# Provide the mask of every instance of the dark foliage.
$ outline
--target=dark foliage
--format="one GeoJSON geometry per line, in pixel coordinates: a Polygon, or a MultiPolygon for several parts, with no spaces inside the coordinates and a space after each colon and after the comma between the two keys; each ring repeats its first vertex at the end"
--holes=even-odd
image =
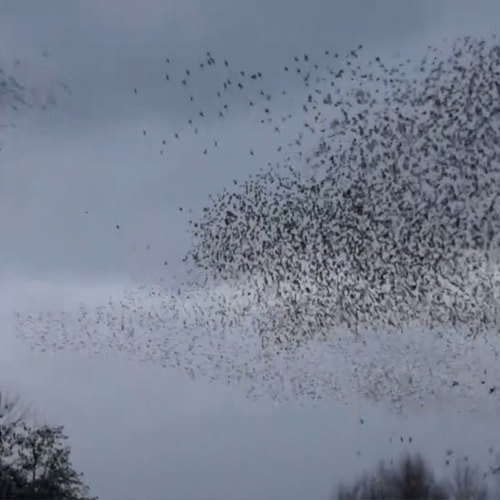
{"type": "Polygon", "coordinates": [[[418,454],[412,456],[408,454],[402,457],[397,466],[388,466],[382,461],[373,473],[365,474],[350,486],[340,485],[334,498],[341,500],[381,500],[385,499],[400,500],[486,500],[500,497],[499,493],[491,494],[484,476],[480,476],[477,470],[472,468],[469,464],[457,464],[453,480],[447,480],[437,481],[429,464],[418,454]]]}
{"type": "Polygon", "coordinates": [[[83,475],[74,470],[70,460],[70,447],[64,443],[67,439],[62,426],[46,426],[36,427],[29,424],[25,415],[16,415],[16,401],[6,401],[0,392],[0,499],[18,499],[51,500],[56,499],[79,500],[96,500],[97,497],[90,497],[88,488],[83,482],[83,475]]]}

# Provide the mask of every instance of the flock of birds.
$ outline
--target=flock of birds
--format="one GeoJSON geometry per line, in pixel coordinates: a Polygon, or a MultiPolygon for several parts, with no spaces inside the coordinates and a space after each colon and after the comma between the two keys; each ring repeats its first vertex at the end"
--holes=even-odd
{"type": "Polygon", "coordinates": [[[15,318],[16,335],[41,351],[58,352],[66,350],[94,355],[118,356],[179,371],[188,377],[224,383],[244,392],[251,399],[270,399],[277,402],[294,401],[310,405],[322,400],[356,404],[359,398],[389,403],[396,410],[401,411],[411,405],[443,405],[455,403],[457,399],[465,404],[464,411],[478,408],[498,410],[497,385],[500,375],[498,360],[498,347],[493,338],[479,337],[472,348],[464,331],[444,330],[436,340],[417,327],[408,329],[396,336],[386,329],[363,330],[358,339],[343,330],[321,342],[304,343],[296,348],[264,353],[256,332],[263,313],[252,294],[253,284],[247,284],[250,295],[242,296],[241,288],[222,285],[216,289],[206,290],[202,287],[189,291],[174,291],[163,282],[153,287],[127,290],[94,307],[84,303],[77,308],[60,311],[56,308],[35,314],[18,313],[15,318]]]}
{"type": "Polygon", "coordinates": [[[331,120],[327,136],[322,136],[311,162],[312,173],[303,173],[290,163],[274,167],[219,195],[192,226],[194,244],[188,258],[212,280],[239,280],[258,273],[268,289],[274,287],[281,306],[286,309],[289,328],[285,334],[264,324],[262,335],[271,335],[271,342],[289,346],[321,336],[342,324],[352,331],[369,325],[400,329],[411,325],[465,327],[474,335],[498,328],[498,255],[500,232],[499,194],[500,190],[499,136],[500,112],[500,47],[466,37],[456,42],[448,59],[427,55],[418,68],[424,77],[406,76],[403,62],[396,68],[388,68],[377,58],[382,77],[359,75],[344,96],[337,95],[335,105],[341,118],[331,120]],[[380,81],[387,87],[382,94],[372,81],[380,81]],[[336,130],[340,129],[341,140],[335,141],[336,130]]]}
{"type": "MultiPolygon", "coordinates": [[[[196,87],[192,89],[192,79],[196,74],[196,69],[185,69],[185,73],[174,76],[170,69],[166,74],[166,81],[171,85],[178,85],[184,87],[186,93],[192,106],[186,106],[191,114],[186,120],[187,130],[196,135],[204,123],[211,127],[213,121],[234,117],[233,108],[240,109],[243,104],[256,111],[256,115],[262,124],[271,124],[275,133],[281,133],[280,124],[292,119],[291,113],[286,113],[279,118],[274,117],[273,105],[277,100],[273,93],[263,88],[264,77],[261,71],[247,72],[243,70],[237,70],[225,59],[215,59],[211,52],[207,52],[204,61],[199,63],[198,71],[205,78],[209,70],[218,71],[220,67],[223,71],[219,73],[219,85],[213,91],[213,97],[217,96],[217,103],[213,107],[211,101],[204,103],[208,109],[198,109],[199,97],[196,93],[196,87]],[[252,93],[258,90],[260,95],[252,97],[252,93]]],[[[295,69],[298,75],[305,73],[306,67],[295,57],[295,69]]],[[[306,86],[310,85],[310,71],[301,78],[306,86]]],[[[161,142],[160,154],[163,154],[168,142],[164,138],[161,142]]],[[[213,139],[212,147],[219,147],[219,139],[213,139]]],[[[175,139],[180,140],[181,132],[173,132],[175,139]]],[[[167,70],[174,62],[167,58],[166,60],[167,70]]],[[[254,156],[256,151],[250,147],[247,154],[254,156]]],[[[306,65],[309,60],[307,53],[303,60],[306,65]]],[[[209,152],[208,146],[202,150],[205,155],[209,152]]],[[[287,96],[287,91],[283,90],[281,96],[287,96]]],[[[148,132],[144,129],[141,135],[146,136],[148,132]]],[[[134,87],[134,93],[139,94],[138,89],[134,87]]],[[[289,71],[289,67],[285,65],[285,71],[289,71]]],[[[318,64],[313,65],[318,69],[318,64]]],[[[334,72],[330,69],[332,76],[334,72]]]]}
{"type": "Polygon", "coordinates": [[[500,376],[497,351],[500,273],[496,272],[500,232],[499,187],[500,48],[494,36],[489,42],[466,37],[456,41],[447,57],[433,46],[415,67],[408,61],[389,67],[378,57],[365,63],[361,45],[344,58],[325,50],[328,62],[321,65],[305,54],[279,69],[298,78],[292,90],[283,90],[281,95],[304,93],[304,102],[277,116],[285,107],[279,96],[265,90],[263,73],[236,70],[229,62],[207,53],[199,68],[176,74],[167,58],[166,85],[181,85],[191,106],[200,105],[190,86],[197,71],[220,71],[222,83],[213,96],[221,104],[210,113],[202,108],[186,123],[195,135],[204,119],[208,126],[229,115],[236,98],[258,110],[257,118],[281,137],[277,148],[285,160],[265,165],[260,173],[225,189],[189,224],[194,243],[184,261],[191,274],[184,286],[176,290],[164,284],[131,292],[94,310],[83,307],[78,313],[18,315],[18,335],[43,349],[90,348],[100,353],[119,349],[141,359],[186,370],[189,374],[244,384],[249,395],[271,395],[276,399],[343,399],[356,394],[400,406],[409,398],[423,402],[429,397],[451,398],[459,392],[474,402],[494,392],[500,376]],[[303,129],[290,142],[285,139],[280,125],[293,118],[303,122],[303,129]],[[305,142],[314,141],[316,147],[308,154],[305,142]]]}

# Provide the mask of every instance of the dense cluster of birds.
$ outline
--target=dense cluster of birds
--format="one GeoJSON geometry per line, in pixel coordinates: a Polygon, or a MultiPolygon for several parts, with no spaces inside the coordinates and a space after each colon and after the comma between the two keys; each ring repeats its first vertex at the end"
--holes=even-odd
{"type": "MultiPolygon", "coordinates": [[[[467,37],[456,41],[448,58],[443,61],[432,47],[419,66],[408,76],[404,63],[390,69],[377,57],[378,73],[350,67],[352,85],[329,101],[339,116],[321,118],[319,108],[316,116],[326,132],[309,162],[310,172],[300,171],[291,163],[274,167],[219,195],[192,226],[195,244],[188,258],[212,280],[235,280],[258,274],[267,288],[274,287],[290,326],[285,335],[264,323],[262,333],[273,337],[271,342],[289,345],[324,334],[341,325],[353,330],[369,325],[400,329],[411,325],[465,327],[475,336],[485,330],[498,330],[498,254],[500,231],[499,202],[500,46],[467,37]]],[[[310,96],[313,107],[320,108],[320,99],[310,96]]]]}
{"type": "MultiPolygon", "coordinates": [[[[122,350],[143,360],[186,370],[188,374],[244,384],[249,395],[270,395],[275,399],[346,399],[355,393],[374,400],[386,399],[399,408],[408,398],[423,402],[429,397],[451,398],[459,393],[475,404],[486,395],[496,395],[498,314],[499,176],[500,49],[494,36],[489,42],[467,37],[457,40],[446,57],[432,46],[414,68],[410,60],[391,67],[378,57],[363,62],[363,47],[359,46],[344,58],[325,50],[326,64],[315,63],[311,55],[296,56],[291,64],[279,69],[296,77],[300,85],[281,93],[304,94],[304,103],[294,103],[290,111],[277,116],[287,104],[263,88],[263,73],[234,70],[229,62],[207,54],[198,71],[222,69],[222,85],[214,95],[221,102],[211,119],[225,118],[229,111],[229,94],[236,92],[253,108],[259,108],[258,118],[278,134],[283,161],[265,165],[260,173],[242,181],[235,181],[189,222],[194,244],[184,261],[191,275],[177,291],[164,284],[136,291],[96,309],[82,307],[78,313],[17,316],[18,335],[43,349],[82,348],[101,352],[122,350]],[[279,125],[292,118],[303,122],[303,129],[290,142],[279,125]],[[316,145],[309,152],[306,143],[316,145]]],[[[196,95],[188,93],[196,69],[190,68],[182,76],[166,73],[166,85],[177,83],[186,90],[189,102],[198,105],[196,95]]],[[[195,134],[201,125],[192,116],[187,124],[195,134]]],[[[200,107],[197,120],[207,120],[209,113],[200,107]]]]}
{"type": "Polygon", "coordinates": [[[33,313],[27,310],[15,316],[15,333],[37,350],[53,352],[84,352],[91,355],[125,356],[131,359],[183,372],[191,378],[221,382],[237,388],[251,398],[270,398],[276,402],[295,401],[310,405],[323,399],[355,404],[358,398],[387,402],[400,412],[409,405],[440,405],[462,400],[465,410],[482,409],[498,410],[500,367],[498,360],[498,347],[493,338],[479,337],[472,347],[464,331],[446,330],[435,340],[418,328],[408,329],[396,336],[386,329],[361,331],[359,340],[346,332],[320,342],[312,341],[291,349],[263,351],[257,332],[263,312],[252,293],[253,285],[248,283],[249,296],[241,293],[242,286],[221,286],[217,289],[172,290],[165,282],[156,286],[125,290],[99,305],[91,305],[83,300],[79,307],[33,313]]]}

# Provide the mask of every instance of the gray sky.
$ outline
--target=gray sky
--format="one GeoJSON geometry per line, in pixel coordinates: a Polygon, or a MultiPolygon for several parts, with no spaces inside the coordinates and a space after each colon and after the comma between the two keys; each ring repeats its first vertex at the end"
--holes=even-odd
{"type": "MultiPolygon", "coordinates": [[[[231,2],[218,0],[207,3],[189,0],[185,2],[58,2],[35,5],[31,2],[6,2],[2,25],[3,58],[20,58],[35,87],[42,72],[45,87],[56,77],[70,85],[73,96],[61,95],[60,107],[35,118],[23,111],[19,131],[4,138],[1,224],[6,236],[2,241],[2,268],[18,268],[24,272],[49,275],[56,273],[85,274],[162,272],[163,259],[179,253],[181,245],[177,235],[186,228],[185,217],[172,209],[182,203],[196,206],[198,200],[234,177],[242,176],[268,161],[266,153],[276,144],[263,141],[245,108],[223,121],[212,118],[209,112],[196,142],[184,139],[187,120],[195,114],[179,81],[186,68],[196,68],[208,50],[218,59],[227,59],[239,69],[262,72],[265,93],[284,88],[292,93],[296,83],[280,69],[298,53],[322,54],[326,48],[342,53],[361,42],[372,49],[386,50],[397,40],[398,45],[433,24],[431,2],[350,2],[346,5],[333,2],[231,2]],[[218,137],[221,149],[206,159],[198,153],[218,137]],[[171,58],[169,73],[176,82],[165,84],[166,58],[171,58]],[[251,162],[246,149],[253,146],[258,154],[251,162]],[[168,139],[163,158],[159,154],[162,139],[168,139]],[[182,141],[173,140],[174,131],[179,131],[182,141]],[[121,232],[114,231],[115,223],[121,224],[121,232]],[[149,242],[152,252],[143,252],[149,242]],[[19,33],[30,33],[20,41],[19,33]],[[40,58],[44,51],[50,58],[40,58]]],[[[217,71],[214,76],[193,75],[192,92],[210,110],[216,98],[217,71]]]]}
{"type": "MultiPolygon", "coordinates": [[[[413,433],[415,445],[429,452],[439,464],[446,447],[459,447],[481,458],[487,443],[500,441],[500,430],[486,417],[455,416],[435,407],[423,416],[390,417],[383,409],[366,409],[368,425],[362,429],[356,416],[365,411],[334,408],[300,409],[286,406],[274,411],[267,403],[251,407],[239,394],[221,387],[188,380],[166,370],[134,364],[126,360],[88,359],[82,354],[33,354],[10,333],[10,311],[25,308],[65,308],[67,297],[84,293],[96,302],[127,281],[142,282],[181,273],[179,261],[188,247],[186,210],[181,213],[178,206],[200,208],[208,195],[276,158],[277,139],[266,132],[237,95],[227,100],[233,110],[223,122],[214,116],[220,72],[201,77],[198,66],[207,51],[246,72],[263,72],[262,87],[274,95],[285,88],[293,98],[300,88],[280,70],[296,54],[344,53],[361,42],[370,53],[392,57],[399,51],[410,55],[448,35],[473,33],[486,35],[500,16],[498,1],[432,0],[327,1],[265,0],[242,1],[216,0],[41,2],[0,0],[0,60],[10,68],[17,57],[22,63],[14,70],[34,88],[56,88],[59,80],[71,86],[71,96],[58,90],[59,106],[43,113],[23,110],[16,119],[17,130],[0,130],[0,282],[4,282],[0,347],[0,376],[7,389],[20,392],[45,418],[67,424],[76,460],[95,492],[105,498],[323,498],[340,477],[350,477],[385,453],[398,453],[402,448],[388,442],[392,435],[413,433]],[[177,77],[188,68],[197,69],[190,90],[208,111],[197,137],[189,133],[186,121],[199,111],[190,102],[177,77]],[[176,82],[165,82],[166,70],[176,82]],[[248,157],[249,148],[255,148],[255,157],[248,157]],[[218,149],[211,148],[214,138],[219,141],[218,149]]],[[[259,86],[244,95],[256,97],[259,86]]]]}
{"type": "Polygon", "coordinates": [[[296,54],[309,53],[320,62],[325,48],[343,54],[361,42],[369,52],[393,55],[403,48],[407,54],[415,43],[422,47],[448,33],[460,32],[465,18],[468,32],[484,28],[496,3],[480,2],[482,9],[467,2],[346,2],[260,2],[198,1],[140,2],[121,0],[117,2],[4,2],[0,37],[3,49],[0,58],[8,64],[16,57],[22,62],[17,71],[31,87],[55,90],[60,106],[45,113],[20,112],[17,130],[3,133],[0,224],[3,232],[0,269],[47,276],[57,274],[96,276],[115,274],[114,279],[161,274],[164,258],[176,259],[186,250],[186,215],[173,208],[182,204],[199,208],[207,196],[235,177],[243,177],[271,160],[278,143],[248,112],[247,99],[256,97],[261,87],[273,95],[285,88],[293,96],[298,83],[281,69],[296,54]],[[208,49],[221,62],[226,57],[237,70],[262,71],[263,79],[245,94],[247,98],[229,97],[231,112],[224,120],[215,119],[216,92],[223,70],[193,74],[188,92],[178,83],[185,68],[196,68],[208,49]],[[199,136],[188,133],[187,119],[199,120],[199,136]],[[171,60],[169,72],[174,81],[167,85],[165,78],[167,56],[171,60]],[[58,86],[59,80],[68,84],[73,92],[69,97],[58,86]],[[197,112],[203,107],[207,118],[200,122],[197,112]],[[248,148],[255,148],[256,156],[249,159],[248,148]],[[166,140],[164,155],[160,157],[161,141],[166,140]],[[216,151],[211,147],[215,138],[221,143],[216,151]],[[207,146],[211,148],[206,158],[200,154],[207,146]],[[196,103],[189,102],[187,92],[196,97],[196,103]],[[174,140],[174,132],[180,133],[180,141],[174,140]],[[112,230],[119,223],[121,231],[112,230]]]}

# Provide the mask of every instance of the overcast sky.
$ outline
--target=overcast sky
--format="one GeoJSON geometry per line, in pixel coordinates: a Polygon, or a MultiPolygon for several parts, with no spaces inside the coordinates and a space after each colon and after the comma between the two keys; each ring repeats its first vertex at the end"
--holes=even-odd
{"type": "Polygon", "coordinates": [[[195,207],[223,185],[267,163],[279,140],[266,138],[267,130],[255,126],[255,118],[248,113],[247,101],[233,93],[228,100],[235,109],[221,121],[214,112],[217,84],[223,68],[201,73],[198,66],[209,50],[217,60],[227,59],[236,70],[262,71],[262,81],[245,95],[254,99],[260,88],[274,95],[283,88],[292,94],[297,81],[281,70],[297,54],[309,53],[320,62],[325,48],[342,54],[361,43],[371,52],[394,53],[416,41],[422,45],[422,36],[437,29],[438,36],[444,36],[444,27],[457,31],[451,13],[434,1],[404,2],[266,2],[193,1],[141,2],[120,0],[115,2],[3,2],[1,58],[7,63],[17,57],[21,64],[16,70],[30,86],[53,90],[60,105],[43,114],[20,111],[16,130],[4,133],[2,159],[1,268],[43,276],[62,274],[93,276],[100,280],[105,273],[115,273],[125,280],[131,275],[162,273],[163,260],[184,253],[186,216],[175,209],[181,204],[195,207]],[[179,83],[188,67],[194,72],[186,92],[179,83]],[[199,135],[187,137],[189,117],[199,124],[199,135]],[[211,148],[206,158],[201,153],[215,139],[219,139],[219,149],[211,148]],[[69,97],[56,82],[64,81],[73,90],[69,97]],[[202,122],[198,116],[198,102],[202,103],[207,118],[202,122]],[[167,70],[173,80],[169,86],[164,78],[167,70]],[[256,155],[250,159],[247,149],[254,147],[256,155]],[[197,97],[194,104],[188,100],[187,93],[197,97]],[[168,142],[161,157],[161,140],[168,142]],[[180,141],[174,139],[174,132],[180,133],[180,141]],[[148,243],[152,251],[144,252],[148,243]]]}
{"type": "Polygon", "coordinates": [[[356,474],[383,454],[403,450],[388,440],[395,435],[413,433],[414,443],[440,463],[446,447],[460,447],[481,458],[487,444],[500,441],[500,428],[487,417],[454,416],[436,408],[423,415],[390,416],[382,409],[298,409],[291,407],[250,406],[238,392],[190,380],[156,367],[144,367],[122,359],[87,359],[85,355],[32,354],[10,332],[10,312],[24,307],[63,309],[68,296],[86,295],[97,302],[126,282],[141,283],[181,273],[180,260],[188,248],[187,228],[188,208],[200,209],[213,192],[277,159],[276,147],[282,141],[262,126],[246,105],[262,88],[274,96],[286,89],[291,101],[282,100],[279,112],[295,107],[300,85],[281,70],[297,54],[307,53],[321,62],[325,49],[342,54],[362,43],[369,53],[393,57],[399,52],[412,57],[429,44],[460,34],[488,34],[500,17],[500,4],[494,0],[424,0],[332,1],[266,0],[62,1],[0,0],[0,63],[41,94],[50,89],[58,104],[45,112],[21,109],[18,114],[5,110],[5,120],[17,124],[16,129],[0,129],[0,282],[4,283],[0,343],[0,378],[9,391],[19,391],[45,418],[66,424],[78,463],[96,494],[109,498],[324,498],[339,478],[356,474]],[[234,93],[226,99],[231,109],[221,121],[215,112],[224,59],[229,61],[232,71],[262,72],[263,78],[241,97],[234,93]],[[209,50],[218,63],[217,69],[198,68],[209,50]],[[357,416],[363,411],[370,415],[366,428],[361,428],[357,416]],[[188,68],[192,73],[187,90],[180,82],[188,68]],[[200,132],[195,137],[187,120],[195,120],[200,132]],[[207,115],[200,121],[198,102],[207,115]],[[66,93],[60,83],[67,84],[72,93],[66,93]]]}

